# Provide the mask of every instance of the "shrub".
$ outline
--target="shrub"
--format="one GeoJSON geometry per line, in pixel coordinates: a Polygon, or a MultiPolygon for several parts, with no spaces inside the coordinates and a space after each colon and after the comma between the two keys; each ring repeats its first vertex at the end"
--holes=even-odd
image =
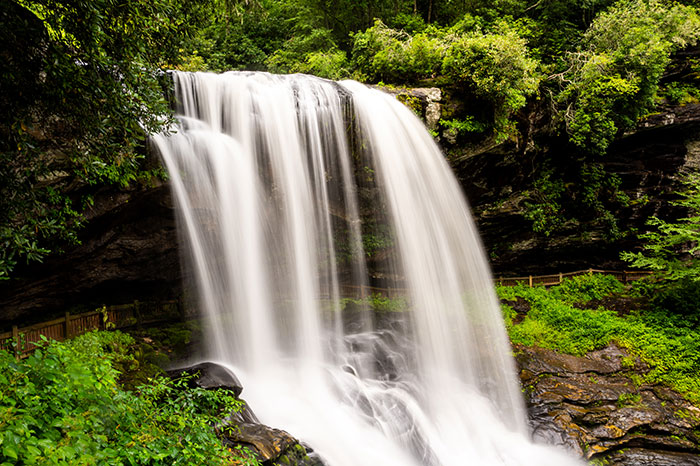
{"type": "Polygon", "coordinates": [[[661,76],[669,63],[671,52],[695,44],[700,36],[700,16],[695,8],[676,4],[671,6],[659,0],[624,0],[617,3],[594,20],[583,39],[584,46],[580,52],[569,54],[570,71],[561,75],[570,84],[558,98],[565,108],[563,114],[571,141],[578,146],[593,153],[603,154],[612,140],[621,130],[633,127],[638,118],[653,107],[661,76]]]}
{"type": "Polygon", "coordinates": [[[429,28],[413,36],[405,32],[389,28],[381,20],[376,20],[374,25],[363,32],[359,32],[353,35],[353,64],[357,71],[372,81],[381,81],[395,83],[415,82],[417,80],[430,77],[439,72],[446,43],[440,39],[441,32],[436,28],[429,28]]]}
{"type": "Polygon", "coordinates": [[[25,360],[17,361],[8,352],[0,351],[0,464],[111,465],[151,465],[158,464],[181,465],[205,465],[230,464],[233,458],[217,437],[212,425],[241,406],[241,402],[228,392],[199,389],[185,389],[186,380],[175,382],[159,377],[134,392],[121,390],[117,380],[116,364],[128,364],[134,360],[127,351],[133,340],[129,336],[116,332],[92,332],[63,343],[47,342],[25,360]]]}
{"type": "Polygon", "coordinates": [[[286,42],[283,47],[274,52],[267,60],[267,66],[271,72],[280,73],[306,73],[329,79],[340,79],[348,77],[349,74],[346,53],[338,49],[333,39],[331,31],[326,29],[317,29],[306,35],[295,36],[286,42]]]}
{"type": "Polygon", "coordinates": [[[497,34],[472,33],[460,36],[451,42],[446,52],[442,67],[443,73],[456,83],[467,87],[476,95],[484,98],[493,103],[495,107],[497,121],[504,118],[525,105],[527,96],[533,94],[538,87],[537,61],[529,57],[525,40],[519,37],[514,31],[507,31],[497,34]]]}

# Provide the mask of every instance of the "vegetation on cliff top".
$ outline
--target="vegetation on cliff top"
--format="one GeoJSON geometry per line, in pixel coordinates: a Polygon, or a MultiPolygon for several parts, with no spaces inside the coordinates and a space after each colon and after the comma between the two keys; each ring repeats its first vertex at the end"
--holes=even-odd
{"type": "Polygon", "coordinates": [[[623,235],[613,212],[627,201],[619,193],[619,180],[604,171],[599,161],[613,139],[634,126],[639,118],[653,110],[661,98],[678,103],[695,102],[700,94],[700,64],[688,58],[684,71],[669,78],[664,75],[674,54],[698,42],[700,23],[696,1],[640,0],[551,1],[487,1],[389,0],[348,2],[339,0],[209,0],[201,3],[178,0],[137,1],[14,0],[1,13],[3,45],[0,73],[4,113],[0,123],[0,277],[7,278],[18,264],[38,260],[79,241],[78,234],[97,190],[106,185],[126,186],[149,182],[160,172],[145,161],[145,135],[163,128],[171,116],[163,90],[162,69],[223,71],[237,69],[311,73],[330,78],[352,78],[367,82],[440,86],[465,106],[446,110],[436,133],[454,138],[456,146],[507,141],[523,144],[526,104],[545,112],[550,133],[568,142],[564,152],[537,163],[525,215],[539,234],[547,235],[584,217],[603,227],[611,240],[623,235]]]}

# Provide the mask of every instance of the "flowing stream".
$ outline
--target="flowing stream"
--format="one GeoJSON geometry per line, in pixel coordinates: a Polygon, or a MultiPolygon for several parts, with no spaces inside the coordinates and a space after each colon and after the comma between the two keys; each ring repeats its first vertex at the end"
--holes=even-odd
{"type": "Polygon", "coordinates": [[[173,73],[179,123],[175,134],[153,136],[169,173],[178,208],[179,229],[204,319],[209,357],[233,367],[245,387],[243,395],[263,423],[286,430],[313,447],[329,466],[489,466],[504,465],[561,466],[580,464],[552,448],[535,445],[529,440],[524,406],[490,272],[464,196],[442,155],[418,117],[392,97],[354,82],[333,82],[302,75],[279,76],[262,73],[233,72],[223,74],[173,73]],[[370,283],[392,290],[392,301],[371,293],[370,283]],[[370,303],[387,308],[373,313],[370,303]]]}

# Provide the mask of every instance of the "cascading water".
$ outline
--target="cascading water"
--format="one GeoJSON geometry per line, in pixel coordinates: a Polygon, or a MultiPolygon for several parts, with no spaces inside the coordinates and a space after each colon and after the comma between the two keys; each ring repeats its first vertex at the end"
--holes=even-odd
{"type": "Polygon", "coordinates": [[[152,137],[167,166],[177,202],[180,229],[206,323],[209,357],[232,366],[245,386],[245,397],[263,422],[286,430],[312,445],[329,466],[573,465],[579,463],[550,448],[534,445],[528,439],[524,410],[490,273],[464,198],[444,158],[421,122],[394,98],[354,82],[335,83],[304,75],[278,76],[261,73],[174,73],[180,126],[175,134],[152,137]],[[377,314],[367,309],[367,299],[347,300],[348,290],[366,290],[369,278],[362,235],[371,224],[385,230],[381,277],[385,288],[404,290],[407,310],[377,314]]]}

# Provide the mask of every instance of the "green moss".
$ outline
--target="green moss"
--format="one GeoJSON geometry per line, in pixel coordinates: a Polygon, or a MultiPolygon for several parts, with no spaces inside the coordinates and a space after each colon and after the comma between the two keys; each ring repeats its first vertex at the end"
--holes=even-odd
{"type": "Polygon", "coordinates": [[[397,100],[398,100],[414,112],[417,116],[422,117],[423,115],[423,111],[421,102],[419,98],[410,94],[406,93],[401,93],[396,96],[397,100]]]}
{"type": "Polygon", "coordinates": [[[619,396],[616,404],[617,404],[618,408],[628,407],[633,406],[638,406],[641,402],[641,395],[633,393],[624,393],[619,396]]]}

